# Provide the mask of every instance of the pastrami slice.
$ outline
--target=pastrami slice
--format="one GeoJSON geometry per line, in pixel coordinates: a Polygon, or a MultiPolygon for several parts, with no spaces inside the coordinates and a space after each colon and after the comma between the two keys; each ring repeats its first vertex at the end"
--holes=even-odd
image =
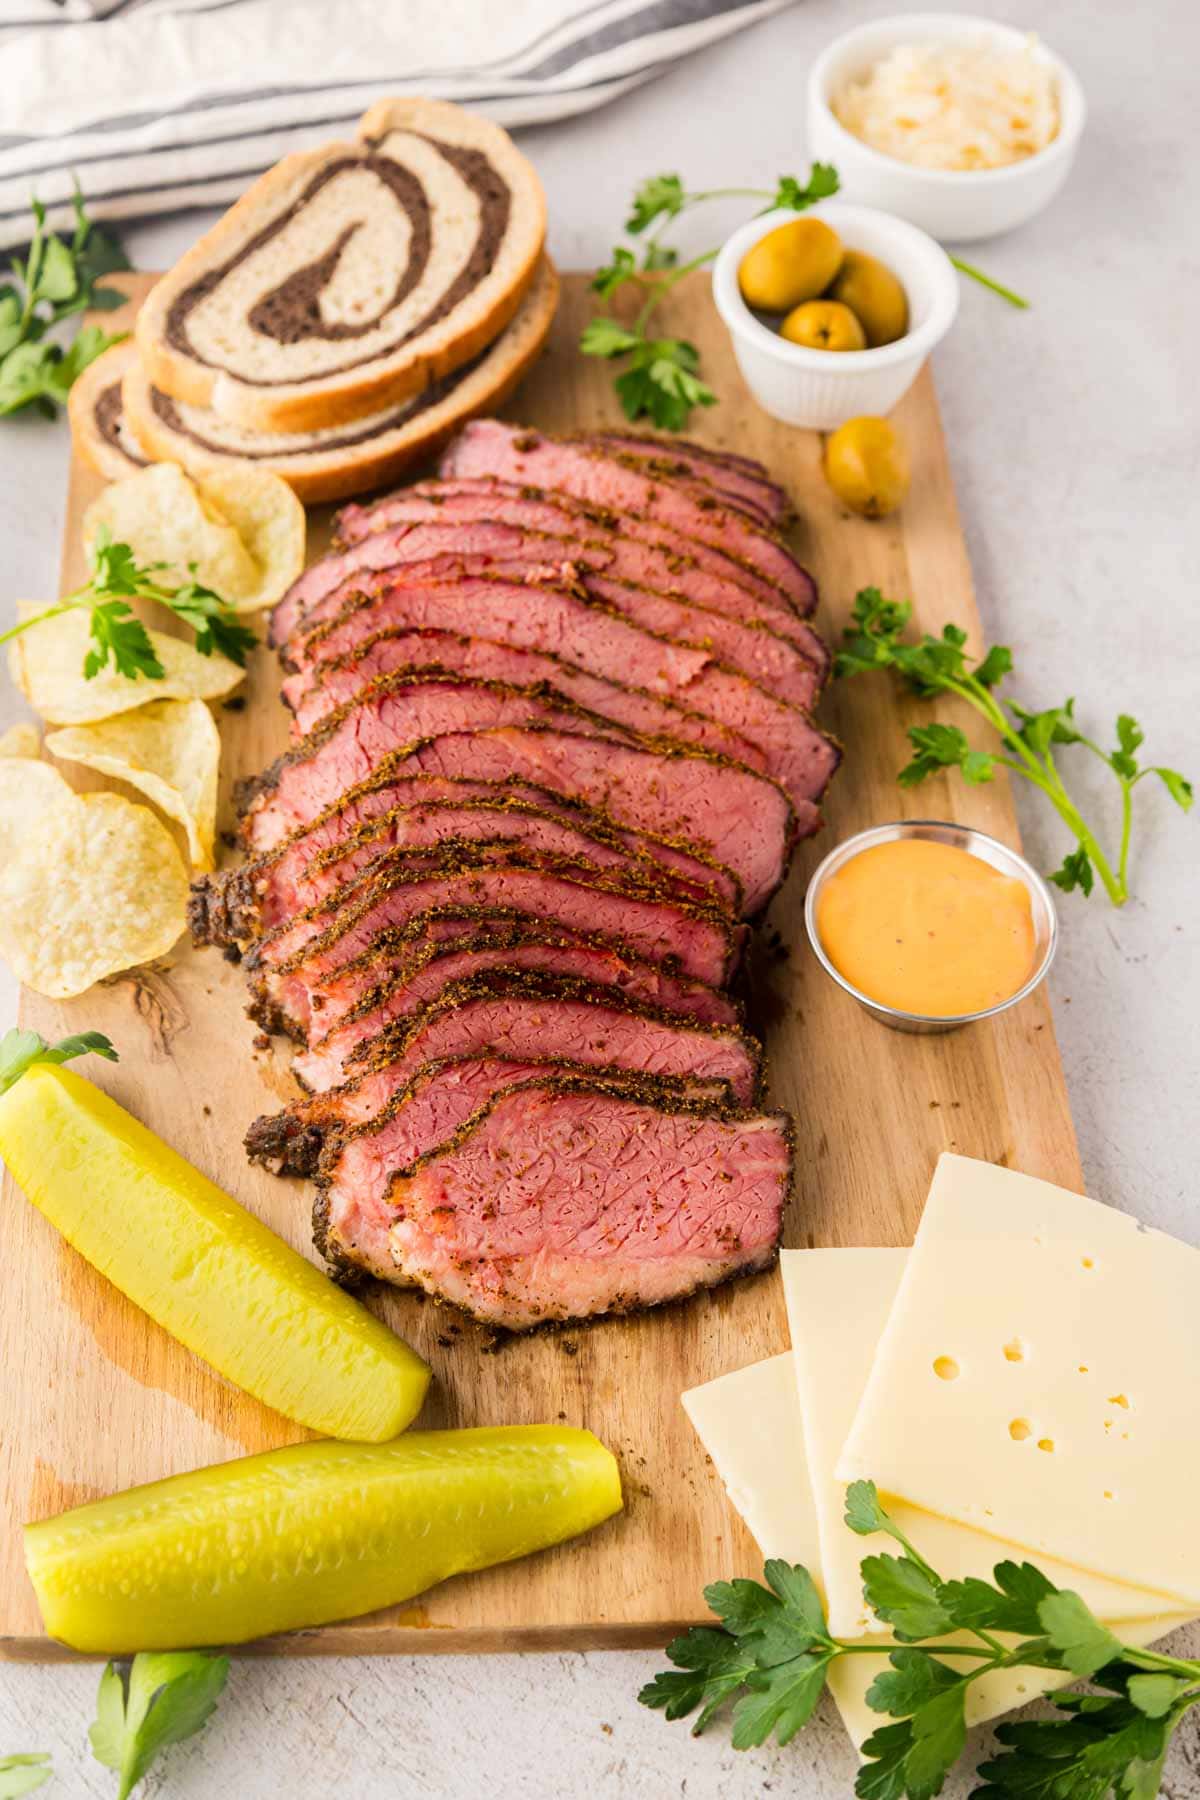
{"type": "Polygon", "coordinates": [[[457,856],[435,866],[405,867],[402,863],[363,882],[339,908],[287,926],[255,947],[246,959],[258,1019],[268,1027],[307,1037],[311,1023],[311,994],[323,981],[370,953],[381,932],[403,930],[431,908],[506,908],[535,923],[618,938],[646,959],[715,987],[727,982],[740,956],[744,931],[716,910],[676,902],[629,882],[601,878],[592,871],[548,859],[520,864],[488,863],[457,856]]]}
{"type": "Polygon", "coordinates": [[[804,570],[804,600],[798,602],[752,561],[657,518],[649,518],[638,512],[590,504],[564,492],[489,476],[441,476],[404,489],[368,504],[344,507],[335,520],[335,544],[342,549],[395,524],[451,516],[450,507],[471,509],[454,515],[536,525],[557,535],[564,530],[560,520],[565,515],[580,535],[594,534],[597,525],[605,532],[664,554],[674,568],[695,568],[723,584],[733,583],[750,593],[758,603],[796,617],[807,617],[816,609],[817,591],[811,574],[804,570]],[[538,518],[518,509],[529,503],[541,509],[538,518]]]}
{"type": "Polygon", "coordinates": [[[268,850],[318,815],[332,801],[369,775],[398,778],[419,773],[490,780],[521,779],[608,813],[622,827],[696,847],[733,871],[742,884],[745,908],[750,915],[762,909],[782,880],[795,839],[816,829],[820,817],[813,802],[796,809],[782,788],[766,777],[710,753],[662,743],[623,742],[596,727],[588,715],[574,716],[564,729],[540,719],[522,727],[465,729],[460,725],[414,741],[407,740],[401,701],[398,739],[387,739],[388,711],[373,701],[366,752],[358,738],[362,707],[331,753],[325,748],[346,719],[338,714],[272,771],[250,798],[242,830],[251,849],[268,850]],[[318,780],[310,779],[311,752],[326,751],[318,780]],[[276,798],[286,771],[287,789],[276,798]]]}
{"type": "Polygon", "coordinates": [[[421,744],[391,766],[394,772],[493,778],[516,776],[603,809],[621,824],[654,836],[692,844],[735,872],[743,886],[745,914],[753,917],[765,906],[784,878],[794,842],[818,829],[821,818],[814,802],[794,807],[781,786],[765,777],[706,753],[596,741],[579,733],[542,727],[446,734],[421,744]]]}
{"type": "Polygon", "coordinates": [[[637,463],[649,473],[713,490],[727,502],[752,513],[770,528],[784,528],[795,512],[784,489],[771,480],[763,466],[748,459],[716,451],[693,441],[616,430],[571,434],[573,440],[606,453],[616,453],[637,463]]]}
{"type": "Polygon", "coordinates": [[[678,483],[648,475],[636,461],[493,419],[469,424],[444,453],[438,469],[441,476],[493,476],[511,482],[564,491],[586,502],[658,520],[760,567],[800,608],[811,601],[811,580],[783,541],[736,509],[701,499],[678,483]]]}
{"type": "Polygon", "coordinates": [[[473,680],[427,671],[401,671],[380,678],[325,719],[245,791],[244,835],[251,848],[268,849],[314,818],[337,797],[370,777],[386,759],[395,757],[402,748],[442,732],[485,729],[508,724],[544,723],[586,733],[622,736],[619,725],[593,717],[544,687],[514,688],[504,683],[473,680]]]}
{"type": "MultiPolygon", "coordinates": [[[[501,1090],[555,1077],[596,1076],[585,1064],[537,1059],[523,1061],[481,1057],[444,1059],[426,1065],[382,1107],[376,1119],[344,1135],[334,1135],[319,1155],[317,1139],[292,1138],[291,1149],[303,1159],[300,1167],[288,1166],[289,1173],[315,1174],[319,1185],[314,1205],[314,1243],[320,1254],[344,1272],[366,1272],[388,1282],[400,1278],[387,1238],[396,1213],[388,1195],[394,1175],[454,1136],[467,1119],[501,1090]]],[[[674,1096],[727,1104],[728,1091],[724,1082],[695,1079],[651,1082],[649,1078],[609,1068],[603,1071],[606,1089],[644,1095],[652,1089],[674,1096]]]]}
{"type": "MultiPolygon", "coordinates": [[[[424,1062],[451,1055],[487,1054],[579,1060],[598,1066],[610,1064],[655,1076],[694,1077],[726,1081],[737,1104],[753,1104],[760,1083],[761,1045],[735,1025],[708,1025],[639,1002],[611,987],[527,969],[503,966],[443,984],[413,1010],[355,1048],[344,1073],[354,1092],[342,1098],[342,1083],[318,1091],[333,1095],[332,1116],[347,1124],[373,1115],[383,1100],[424,1062]]],[[[316,1101],[303,1103],[310,1118],[327,1117],[316,1101]]]]}
{"type": "Polygon", "coordinates": [[[373,778],[342,795],[313,820],[272,848],[240,866],[194,880],[189,907],[189,926],[195,943],[243,947],[318,903],[345,879],[336,872],[344,846],[391,814],[414,814],[439,803],[454,808],[474,803],[495,809],[526,806],[585,833],[596,832],[623,845],[636,865],[667,873],[681,890],[699,895],[737,918],[742,910],[742,886],[733,873],[695,847],[626,829],[605,813],[515,777],[493,780],[450,779],[418,774],[397,778],[373,778]]]}
{"type": "Polygon", "coordinates": [[[366,691],[373,681],[409,670],[458,674],[468,680],[500,681],[518,687],[540,687],[628,732],[671,739],[715,752],[761,772],[769,770],[769,757],[750,739],[708,714],[696,713],[671,698],[601,677],[551,654],[452,631],[422,627],[411,629],[401,622],[369,633],[332,661],[318,663],[286,679],[282,691],[286,703],[294,707],[293,735],[314,730],[323,718],[366,691]]]}
{"type": "Polygon", "coordinates": [[[489,932],[465,939],[399,944],[394,955],[371,955],[364,965],[324,982],[311,996],[312,1017],[308,1048],[296,1055],[295,1071],[311,1092],[324,1092],[351,1076],[377,1036],[415,1014],[453,982],[492,972],[505,977],[523,973],[582,983],[599,997],[605,994],[701,1025],[737,1029],[740,1015],[734,1001],[705,984],[674,976],[659,966],[610,947],[588,944],[532,927],[489,932]]]}
{"type": "Polygon", "coordinates": [[[756,571],[659,523],[592,510],[564,495],[483,481],[432,483],[402,491],[371,509],[350,509],[341,516],[353,533],[346,544],[305,571],[272,614],[270,640],[276,646],[337,610],[341,601],[331,597],[383,571],[466,558],[478,565],[498,562],[531,536],[544,546],[539,562],[594,570],[786,637],[823,673],[828,669],[828,648],[791,601],[756,571]]]}
{"type": "Polygon", "coordinates": [[[347,1081],[297,1102],[276,1119],[258,1122],[247,1139],[248,1149],[261,1160],[283,1160],[294,1167],[299,1155],[285,1147],[365,1125],[378,1117],[425,1063],[448,1057],[489,1055],[525,1061],[538,1058],[584,1062],[599,1069],[610,1065],[655,1078],[721,1081],[740,1105],[754,1101],[760,1081],[761,1045],[735,1026],[707,1026],[640,1005],[615,992],[556,977],[500,969],[446,984],[413,1015],[398,1021],[371,1041],[347,1081]]]}
{"type": "Polygon", "coordinates": [[[673,1300],[768,1265],[775,1257],[791,1175],[790,1122],[782,1115],[745,1114],[657,1097],[640,1100],[585,1082],[554,1078],[497,1093],[446,1142],[392,1181],[388,1196],[398,1215],[388,1236],[399,1277],[497,1327],[520,1331],[542,1323],[631,1311],[673,1300]]]}
{"type": "MultiPolygon", "coordinates": [[[[432,628],[486,638],[515,648],[550,654],[619,687],[630,684],[711,720],[711,731],[731,733],[752,748],[751,764],[782,780],[795,800],[817,799],[837,766],[837,746],[814,726],[804,709],[720,660],[711,642],[689,643],[645,628],[612,607],[557,583],[522,585],[500,577],[422,581],[409,571],[395,578],[386,574],[350,596],[344,612],[315,628],[291,648],[299,670],[321,680],[321,665],[356,653],[364,642],[393,627],[432,628]]],[[[756,644],[794,653],[785,640],[747,630],[742,635],[756,644]]],[[[814,698],[821,679],[810,666],[799,660],[805,693],[814,698]]],[[[725,754],[727,743],[710,739],[725,754]]]]}
{"type": "MultiPolygon", "coordinates": [[[[750,603],[735,611],[732,606],[700,604],[680,592],[664,591],[655,583],[660,574],[646,549],[623,546],[619,538],[612,547],[506,526],[443,527],[444,548],[423,562],[406,557],[378,560],[379,548],[397,537],[395,532],[367,540],[331,560],[333,567],[346,570],[340,581],[316,602],[288,646],[288,658],[304,664],[318,654],[330,654],[324,635],[360,593],[381,593],[385,587],[482,579],[560,587],[594,600],[648,634],[708,651],[711,657],[755,680],[786,702],[808,709],[816,701],[829,666],[829,652],[813,629],[797,619],[790,631],[775,631],[775,618],[750,603]],[[487,554],[462,554],[462,537],[490,540],[487,554]]],[[[436,533],[435,526],[417,528],[423,540],[436,533]]],[[[526,646],[558,650],[558,640],[526,646]]]]}

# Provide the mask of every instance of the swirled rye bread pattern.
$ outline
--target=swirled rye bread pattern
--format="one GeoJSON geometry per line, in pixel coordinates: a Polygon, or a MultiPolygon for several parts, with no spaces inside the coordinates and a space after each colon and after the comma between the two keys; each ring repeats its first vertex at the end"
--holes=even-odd
{"type": "Polygon", "coordinates": [[[68,407],[74,449],[106,481],[118,481],[136,473],[152,459],[143,449],[132,431],[124,410],[123,383],[129,371],[137,366],[136,345],[128,338],[102,352],[76,379],[69,390],[68,407]]]}
{"type": "Polygon", "coordinates": [[[211,409],[176,400],[154,385],[135,356],[116,393],[108,389],[99,398],[90,429],[81,423],[75,441],[92,464],[111,477],[132,472],[132,463],[119,470],[93,453],[93,444],[106,444],[116,432],[127,456],[131,450],[143,460],[175,461],[198,479],[241,459],[279,475],[306,504],[339,500],[398,479],[406,468],[437,451],[467,417],[499,407],[519,383],[543,347],[558,305],[559,281],[553,265],[544,255],[513,319],[490,346],[463,365],[433,381],[421,391],[352,422],[293,432],[263,431],[228,420],[211,409]]]}
{"type": "Polygon", "coordinates": [[[304,432],[265,432],[234,424],[208,409],[178,402],[152,384],[141,366],[134,341],[126,340],[106,351],[73,383],[68,400],[74,448],[97,473],[111,481],[123,479],[154,461],[176,462],[197,480],[248,461],[284,479],[304,503],[330,502],[372,490],[398,478],[407,468],[436,452],[468,417],[499,407],[519,383],[544,346],[559,300],[559,280],[553,265],[544,255],[513,320],[486,351],[418,393],[357,421],[304,432]]]}
{"type": "Polygon", "coordinates": [[[512,320],[537,271],[545,234],[545,203],[537,176],[503,130],[445,103],[412,98],[380,102],[362,117],[356,140],[290,156],[262,178],[153,290],[137,319],[140,362],[151,385],[178,402],[208,408],[234,424],[265,431],[308,431],[351,422],[412,396],[485,350],[512,320]]]}

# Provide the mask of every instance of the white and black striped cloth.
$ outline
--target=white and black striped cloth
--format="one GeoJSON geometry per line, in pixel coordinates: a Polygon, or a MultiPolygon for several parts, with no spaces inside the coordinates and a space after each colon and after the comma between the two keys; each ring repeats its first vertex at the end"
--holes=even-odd
{"type": "Polygon", "coordinates": [[[588,110],[643,83],[675,60],[789,5],[792,0],[0,0],[0,247],[20,244],[29,238],[31,195],[45,202],[56,227],[69,223],[69,197],[77,177],[93,217],[114,219],[231,201],[284,154],[347,133],[370,102],[389,94],[419,93],[462,102],[510,126],[546,122],[588,110]]]}

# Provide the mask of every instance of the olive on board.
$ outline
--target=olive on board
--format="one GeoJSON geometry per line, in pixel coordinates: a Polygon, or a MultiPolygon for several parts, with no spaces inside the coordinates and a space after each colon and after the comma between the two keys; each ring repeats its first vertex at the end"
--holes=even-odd
{"type": "Polygon", "coordinates": [[[817,219],[798,219],[779,226],[757,241],[743,258],[739,268],[739,283],[743,298],[749,306],[759,311],[786,313],[803,301],[819,295],[836,276],[843,256],[840,238],[829,226],[817,219]]]}
{"type": "Polygon", "coordinates": [[[880,518],[894,511],[904,500],[910,487],[910,465],[907,449],[901,436],[886,419],[864,416],[850,420],[833,432],[826,445],[824,463],[826,477],[838,497],[853,511],[869,518],[880,518]]]}
{"type": "Polygon", "coordinates": [[[780,328],[781,335],[790,342],[815,349],[839,352],[864,350],[867,346],[865,334],[857,317],[846,304],[829,300],[812,300],[802,304],[789,313],[780,328]]]}
{"type": "Polygon", "coordinates": [[[841,266],[826,295],[850,307],[862,325],[868,346],[877,347],[896,341],[904,335],[908,327],[908,304],[904,289],[894,274],[878,259],[860,251],[847,250],[841,266]]]}

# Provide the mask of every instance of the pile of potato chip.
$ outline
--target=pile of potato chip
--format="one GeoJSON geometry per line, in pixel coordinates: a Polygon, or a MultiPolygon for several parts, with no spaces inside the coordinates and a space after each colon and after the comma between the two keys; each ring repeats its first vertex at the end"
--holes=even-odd
{"type": "MultiPolygon", "coordinates": [[[[246,672],[220,655],[202,656],[183,638],[151,631],[166,679],[128,678],[108,666],[88,681],[82,673],[89,640],[87,613],[80,609],[36,625],[9,645],[10,672],[33,710],[57,728],[43,740],[33,724],[16,725],[0,739],[0,954],[26,986],[58,1000],[80,994],[98,980],[166,954],[185,929],[189,875],[186,861],[160,813],[180,828],[192,869],[206,871],[214,864],[220,736],[207,702],[229,694],[246,672]],[[81,765],[138,789],[158,812],[116,793],[77,793],[42,750],[61,761],[81,765]]],[[[192,575],[242,613],[274,606],[304,567],[305,520],[299,501],[278,477],[251,468],[194,482],[175,466],[161,463],[109,487],[84,515],[84,546],[91,547],[102,525],[143,563],[165,563],[164,582],[184,582],[192,575]]],[[[19,618],[45,605],[20,604],[19,618]]]]}

